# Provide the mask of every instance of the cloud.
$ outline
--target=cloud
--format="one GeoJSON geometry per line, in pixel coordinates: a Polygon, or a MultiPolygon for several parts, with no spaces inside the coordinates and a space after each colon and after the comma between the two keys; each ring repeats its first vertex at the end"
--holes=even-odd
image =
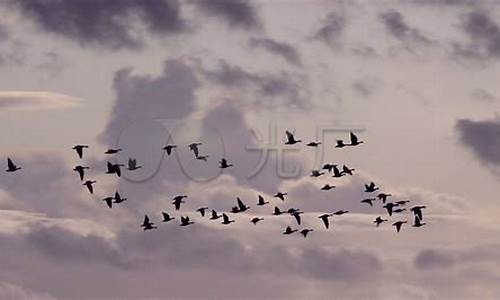
{"type": "Polygon", "coordinates": [[[211,1],[194,1],[191,3],[195,4],[200,11],[209,16],[214,16],[219,18],[223,21],[227,23],[230,28],[239,28],[249,30],[260,30],[262,26],[260,22],[259,17],[256,10],[250,1],[242,0],[215,0],[211,1]]]}
{"type": "Polygon", "coordinates": [[[112,49],[136,49],[142,46],[140,34],[135,26],[134,20],[139,20],[148,32],[162,36],[181,32],[187,27],[179,14],[179,3],[175,0],[127,0],[119,1],[79,0],[70,1],[54,0],[12,0],[11,2],[29,19],[34,22],[43,30],[75,41],[84,46],[97,46],[112,49]]]}
{"type": "Polygon", "coordinates": [[[454,50],[456,55],[466,58],[473,59],[479,59],[498,58],[500,55],[500,29],[497,23],[487,13],[479,11],[474,11],[463,15],[461,19],[461,26],[465,33],[469,37],[469,42],[465,44],[459,43],[454,44],[454,50]]]}
{"type": "Polygon", "coordinates": [[[6,282],[0,282],[0,298],[6,300],[28,299],[35,300],[56,300],[56,298],[51,295],[47,293],[38,293],[28,289],[23,288],[23,287],[6,282]]]}
{"type": "Polygon", "coordinates": [[[457,120],[455,127],[459,135],[459,140],[461,144],[470,150],[477,159],[492,170],[500,166],[500,152],[497,150],[500,149],[500,118],[496,118],[497,119],[475,121],[468,119],[461,119],[457,120]]]}
{"type": "Polygon", "coordinates": [[[492,104],[498,102],[499,98],[493,94],[485,90],[480,88],[477,88],[470,92],[470,97],[475,100],[478,101],[489,104],[492,104]]]}
{"type": "Polygon", "coordinates": [[[395,10],[389,10],[378,15],[380,20],[384,25],[386,30],[391,36],[404,43],[407,47],[418,46],[426,46],[432,44],[432,41],[421,33],[421,31],[408,25],[404,19],[403,15],[399,12],[395,10]]]}
{"type": "Polygon", "coordinates": [[[16,91],[0,91],[0,109],[17,110],[34,110],[55,109],[59,109],[73,107],[81,104],[81,100],[75,97],[69,96],[67,95],[49,92],[16,91]]]}
{"type": "Polygon", "coordinates": [[[323,22],[323,24],[317,31],[314,36],[316,38],[322,41],[331,46],[338,46],[340,43],[340,38],[344,30],[346,25],[346,21],[344,17],[336,13],[330,13],[323,22]]]}
{"type": "Polygon", "coordinates": [[[276,41],[268,38],[250,38],[248,43],[251,48],[260,48],[266,50],[272,54],[279,56],[283,58],[289,63],[293,65],[300,66],[301,62],[300,56],[298,52],[294,47],[287,43],[281,42],[276,41]]]}

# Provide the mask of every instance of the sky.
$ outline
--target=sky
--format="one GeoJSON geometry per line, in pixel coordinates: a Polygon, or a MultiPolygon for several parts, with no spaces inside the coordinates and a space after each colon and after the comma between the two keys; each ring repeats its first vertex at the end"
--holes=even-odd
{"type": "Polygon", "coordinates": [[[500,295],[500,231],[498,195],[500,191],[500,86],[500,4],[494,1],[443,0],[371,1],[119,0],[4,0],[0,4],[0,162],[6,170],[8,156],[23,168],[15,173],[0,173],[0,299],[75,299],[264,298],[413,299],[498,299],[500,295]],[[384,192],[392,194],[391,201],[410,200],[409,206],[424,205],[424,226],[415,229],[410,211],[388,217],[378,201],[373,208],[359,201],[367,197],[363,185],[372,181],[384,192]],[[196,209],[205,206],[227,213],[240,197],[252,209],[228,216],[236,221],[227,226],[200,216],[196,209]],[[327,174],[314,179],[309,174],[326,163],[345,164],[355,169],[354,175],[334,178],[327,174]],[[107,161],[125,164],[133,156],[142,168],[124,172],[121,177],[105,174],[107,161]],[[90,195],[72,168],[78,164],[90,167],[85,178],[96,180],[94,195],[90,195]],[[302,225],[298,226],[292,216],[272,216],[273,207],[302,209],[302,225]],[[334,148],[336,139],[347,139],[352,130],[365,142],[357,147],[334,148]],[[317,216],[343,209],[350,213],[331,218],[332,227],[326,230],[317,216]],[[118,191],[128,200],[109,209],[102,200],[118,191]],[[209,157],[206,162],[195,159],[186,145],[201,141],[200,152],[209,157]],[[289,236],[281,235],[285,227],[314,229],[305,239],[297,233],[289,236]],[[179,194],[189,195],[179,213],[174,210],[170,199],[179,194]],[[146,213],[159,228],[144,232],[140,226],[146,213]],[[286,130],[292,131],[302,143],[284,146],[286,130]],[[72,149],[75,144],[89,144],[81,161],[72,149]],[[179,226],[180,215],[189,215],[196,224],[185,227],[179,226]],[[170,157],[161,150],[168,142],[178,145],[170,157]],[[234,166],[221,171],[217,164],[223,156],[234,166]],[[176,217],[171,223],[161,223],[162,210],[176,217]],[[398,234],[391,224],[397,220],[408,221],[398,234]],[[377,228],[372,222],[378,216],[390,219],[377,228]],[[289,194],[284,202],[273,197],[279,190],[289,194]],[[123,148],[117,155],[104,155],[107,148],[123,148]],[[256,207],[258,194],[271,204],[256,207]],[[309,141],[322,141],[318,148],[305,147],[309,141]],[[257,226],[249,222],[254,216],[265,218],[257,226]],[[326,183],[337,186],[328,192],[319,190],[326,183]]]}

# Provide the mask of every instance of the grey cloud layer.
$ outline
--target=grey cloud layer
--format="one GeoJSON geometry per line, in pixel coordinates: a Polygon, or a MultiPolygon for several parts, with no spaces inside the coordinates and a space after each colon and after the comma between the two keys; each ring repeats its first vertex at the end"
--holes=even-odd
{"type": "Polygon", "coordinates": [[[494,167],[500,166],[500,152],[497,150],[500,149],[500,119],[484,120],[476,121],[468,119],[459,119],[456,124],[456,128],[458,132],[460,141],[463,145],[470,149],[477,159],[487,166],[494,167]]]}
{"type": "Polygon", "coordinates": [[[193,1],[192,3],[196,5],[206,15],[218,17],[225,22],[231,27],[254,30],[261,29],[262,25],[261,24],[255,8],[248,0],[214,0],[212,1],[193,1]]]}
{"type": "Polygon", "coordinates": [[[298,52],[294,47],[287,43],[281,42],[276,41],[268,38],[251,38],[248,43],[250,47],[255,48],[261,48],[268,51],[273,54],[283,57],[286,61],[293,65],[301,66],[301,61],[300,56],[298,52]]]}

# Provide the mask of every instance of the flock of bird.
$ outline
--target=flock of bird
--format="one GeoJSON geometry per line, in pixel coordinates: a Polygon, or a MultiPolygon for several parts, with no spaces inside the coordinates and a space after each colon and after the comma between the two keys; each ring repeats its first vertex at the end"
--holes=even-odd
{"type": "MultiPolygon", "coordinates": [[[[408,200],[401,200],[393,202],[387,202],[392,195],[388,193],[380,192],[376,194],[379,189],[373,181],[364,185],[364,191],[368,196],[359,202],[373,207],[378,200],[386,210],[389,217],[407,211],[408,200]]],[[[209,220],[216,220],[222,218],[221,224],[228,225],[235,222],[228,215],[245,212],[251,209],[238,196],[234,205],[229,212],[220,213],[211,208],[209,220]]],[[[321,170],[312,170],[310,177],[319,177],[329,173],[335,178],[353,174],[355,170],[345,165],[340,170],[338,165],[328,163],[323,165],[321,170]]],[[[274,206],[273,216],[286,215],[291,215],[299,227],[302,223],[301,215],[305,212],[293,207],[283,211],[277,206],[274,206]]],[[[76,165],[73,169],[92,195],[94,191],[93,186],[97,181],[85,179],[85,173],[89,166],[76,165]]],[[[422,210],[427,206],[417,205],[408,209],[414,214],[413,227],[419,227],[424,226],[422,210]]],[[[326,229],[330,228],[330,218],[334,216],[340,216],[350,212],[346,210],[339,210],[334,212],[321,214],[319,218],[326,229]]],[[[346,143],[342,140],[337,140],[335,147],[340,148],[357,146],[363,143],[355,134],[350,132],[350,142],[346,143]]],[[[117,192],[113,195],[102,199],[108,207],[112,208],[114,204],[118,204],[128,200],[117,192]]],[[[107,161],[107,174],[115,174],[120,178],[124,165],[107,161]]],[[[191,143],[188,147],[194,154],[195,159],[206,161],[209,155],[200,155],[200,147],[203,143],[191,143]]],[[[314,229],[310,228],[294,229],[288,225],[283,232],[284,236],[298,232],[305,238],[314,229]]],[[[188,195],[177,195],[171,200],[175,210],[179,211],[188,195]]],[[[146,214],[141,225],[144,231],[158,228],[146,214]]],[[[126,170],[133,171],[140,169],[141,167],[134,158],[129,158],[126,170]]],[[[291,132],[286,131],[286,145],[294,145],[303,141],[297,140],[291,132]]],[[[72,149],[76,151],[79,158],[83,160],[83,154],[88,145],[75,145],[72,149]]],[[[180,226],[188,226],[196,223],[187,216],[180,215],[180,226]]],[[[9,157],[7,161],[8,165],[6,172],[13,172],[21,170],[9,157]]],[[[172,222],[176,218],[163,211],[161,223],[172,222]]],[[[234,166],[223,157],[219,162],[219,168],[224,169],[234,166]]],[[[392,224],[398,233],[408,221],[399,220],[392,224]]],[[[270,204],[262,195],[258,195],[256,206],[264,206],[270,204]]],[[[178,145],[167,145],[162,148],[169,157],[178,145]]],[[[378,227],[389,220],[379,216],[372,222],[378,227]]],[[[277,192],[273,197],[285,202],[287,192],[277,192]]],[[[201,207],[197,209],[203,219],[207,215],[208,207],[201,207]]],[[[121,152],[121,148],[109,149],[104,154],[112,155],[121,152]]],[[[261,217],[254,217],[249,221],[255,225],[265,219],[261,217]]],[[[336,187],[327,183],[319,190],[328,191],[336,187]]],[[[314,141],[305,145],[309,147],[318,147],[322,142],[314,141]]]]}

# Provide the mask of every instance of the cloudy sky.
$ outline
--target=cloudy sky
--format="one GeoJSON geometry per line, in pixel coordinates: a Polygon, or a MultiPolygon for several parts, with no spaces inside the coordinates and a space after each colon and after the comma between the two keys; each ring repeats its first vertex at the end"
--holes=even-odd
{"type": "Polygon", "coordinates": [[[16,173],[0,173],[0,299],[215,298],[464,299],[500,299],[500,198],[500,86],[500,5],[494,1],[443,0],[377,1],[114,0],[6,0],[0,2],[0,158],[5,169],[8,156],[23,168],[16,173]],[[395,200],[410,200],[411,205],[425,205],[425,227],[413,228],[410,212],[396,215],[377,229],[371,222],[378,216],[387,216],[380,203],[371,208],[358,202],[366,196],[362,185],[373,180],[395,200]],[[204,206],[228,212],[238,196],[252,208],[248,212],[230,215],[236,222],[227,227],[199,216],[195,209],[204,206]],[[310,178],[310,171],[328,162],[354,167],[355,176],[310,178]],[[130,156],[136,158],[142,169],[124,172],[121,178],[104,174],[107,160],[125,163],[130,156]],[[172,209],[171,198],[180,194],[189,195],[180,213],[191,216],[196,224],[185,228],[178,226],[179,214],[172,209]],[[322,140],[319,149],[283,145],[287,128],[304,141],[322,140]],[[96,181],[94,196],[89,194],[72,168],[79,163],[90,167],[87,177],[96,181]],[[304,210],[303,225],[297,226],[291,216],[271,216],[274,204],[283,209],[294,207],[304,210]],[[355,130],[365,144],[347,149],[334,149],[335,139],[348,137],[349,130],[355,130]],[[326,231],[316,216],[344,208],[351,213],[332,219],[333,227],[326,231]],[[307,238],[281,235],[286,226],[315,229],[307,238]],[[208,155],[208,162],[194,160],[186,144],[202,141],[201,153],[208,155]],[[102,200],[118,191],[129,200],[109,209],[102,200]],[[146,213],[160,228],[144,232],[139,226],[146,213]],[[71,148],[77,143],[90,145],[81,162],[71,148]],[[161,149],[167,142],[179,145],[173,156],[165,156],[161,149]],[[173,223],[161,224],[160,211],[168,211],[177,218],[173,223]],[[225,157],[235,166],[221,172],[217,167],[219,158],[225,157]],[[124,148],[117,157],[103,155],[106,148],[124,148]],[[398,234],[391,223],[398,220],[409,221],[398,234]],[[289,192],[285,203],[271,196],[278,191],[289,192]],[[259,193],[272,203],[256,208],[259,193]],[[338,186],[328,193],[318,190],[326,183],[338,186]],[[265,219],[255,227],[248,221],[256,215],[265,219]]]}

